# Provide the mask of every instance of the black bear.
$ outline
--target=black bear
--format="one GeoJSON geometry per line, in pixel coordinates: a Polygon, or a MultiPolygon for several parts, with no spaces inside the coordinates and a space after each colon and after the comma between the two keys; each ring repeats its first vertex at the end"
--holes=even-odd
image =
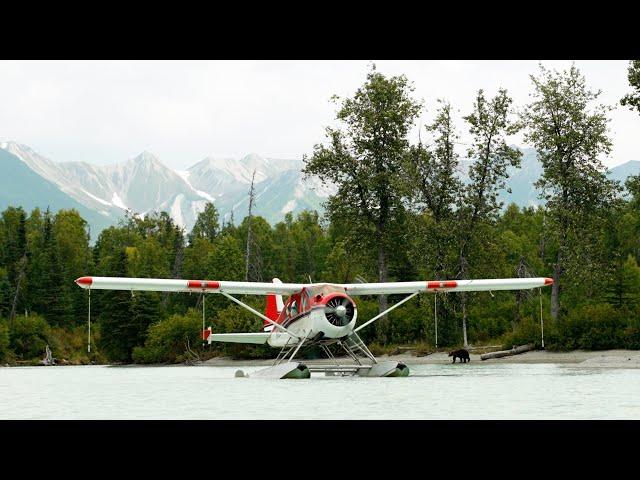
{"type": "Polygon", "coordinates": [[[458,358],[459,358],[461,363],[463,362],[465,363],[471,360],[468,351],[464,349],[458,349],[460,350],[456,350],[449,353],[449,357],[453,356],[453,362],[451,363],[455,363],[457,357],[458,358]]]}

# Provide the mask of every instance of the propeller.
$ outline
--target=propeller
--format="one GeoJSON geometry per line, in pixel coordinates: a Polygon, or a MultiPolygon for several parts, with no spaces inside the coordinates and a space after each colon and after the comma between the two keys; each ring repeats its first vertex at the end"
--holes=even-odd
{"type": "Polygon", "coordinates": [[[347,297],[334,297],[328,301],[324,309],[325,316],[330,323],[335,326],[344,326],[350,323],[354,316],[354,307],[352,302],[347,297]]]}

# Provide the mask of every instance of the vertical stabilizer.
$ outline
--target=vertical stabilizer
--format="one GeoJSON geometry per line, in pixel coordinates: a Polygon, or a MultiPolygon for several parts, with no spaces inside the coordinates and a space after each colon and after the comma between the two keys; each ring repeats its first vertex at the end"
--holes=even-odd
{"type": "MultiPolygon", "coordinates": [[[[270,320],[276,321],[285,306],[282,299],[282,295],[268,294],[267,299],[265,314],[270,320]]],[[[265,320],[264,323],[264,331],[271,331],[274,326],[265,320]]],[[[282,283],[278,278],[274,278],[272,283],[282,283]]]]}

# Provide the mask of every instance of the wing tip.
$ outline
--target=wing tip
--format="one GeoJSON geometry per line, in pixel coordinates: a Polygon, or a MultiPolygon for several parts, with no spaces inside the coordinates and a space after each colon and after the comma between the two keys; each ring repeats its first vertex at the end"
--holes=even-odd
{"type": "Polygon", "coordinates": [[[548,278],[548,277],[544,279],[544,285],[551,285],[555,282],[554,281],[552,278],[548,278]]]}
{"type": "Polygon", "coordinates": [[[93,281],[93,278],[88,276],[84,276],[86,277],[80,277],[74,281],[79,286],[83,288],[87,288],[92,285],[93,281]]]}

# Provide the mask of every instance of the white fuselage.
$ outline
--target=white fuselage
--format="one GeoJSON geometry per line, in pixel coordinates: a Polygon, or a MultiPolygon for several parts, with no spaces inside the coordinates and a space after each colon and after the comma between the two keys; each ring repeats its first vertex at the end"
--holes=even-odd
{"type": "Polygon", "coordinates": [[[323,340],[331,341],[348,336],[352,333],[357,319],[357,309],[354,304],[354,316],[348,324],[343,326],[335,326],[328,321],[325,315],[323,307],[314,308],[306,314],[290,323],[284,325],[289,331],[301,338],[296,338],[274,327],[268,340],[268,344],[273,347],[282,347],[286,345],[294,345],[304,338],[311,340],[315,338],[319,333],[323,333],[323,340]]]}

